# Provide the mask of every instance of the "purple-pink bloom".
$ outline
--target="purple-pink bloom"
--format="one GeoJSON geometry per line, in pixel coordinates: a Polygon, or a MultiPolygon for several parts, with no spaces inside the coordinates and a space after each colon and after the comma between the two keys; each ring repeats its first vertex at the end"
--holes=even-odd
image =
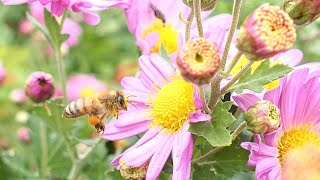
{"type": "Polygon", "coordinates": [[[210,116],[202,112],[204,101],[199,98],[199,92],[196,85],[186,82],[172,67],[165,59],[156,54],[144,55],[139,58],[139,64],[141,69],[139,77],[124,77],[121,82],[126,96],[134,95],[128,99],[136,106],[128,105],[128,111],[121,111],[119,118],[106,125],[103,137],[109,140],[117,140],[127,138],[145,132],[142,138],[131,147],[112,161],[112,165],[120,168],[120,161],[132,167],[141,167],[148,164],[146,176],[146,180],[156,179],[159,175],[170,154],[172,154],[173,164],[173,175],[172,179],[190,179],[191,163],[193,152],[193,145],[194,141],[190,132],[188,132],[189,123],[211,120],[210,116]]]}
{"type": "Polygon", "coordinates": [[[26,94],[30,99],[37,103],[42,102],[49,99],[53,94],[55,89],[53,83],[53,79],[51,75],[43,72],[38,71],[31,74],[28,78],[26,82],[26,89],[25,87],[26,94]]]}
{"type": "Polygon", "coordinates": [[[71,101],[75,100],[76,99],[84,97],[91,96],[95,95],[95,94],[106,90],[106,85],[102,82],[97,79],[96,78],[94,75],[86,74],[77,74],[79,75],[74,75],[69,78],[67,82],[66,92],[67,94],[67,98],[71,101]]]}
{"type": "Polygon", "coordinates": [[[319,79],[320,75],[320,71],[312,71],[307,68],[303,68],[294,71],[289,75],[281,79],[279,87],[270,91],[266,92],[262,98],[260,98],[252,94],[243,94],[232,97],[234,100],[241,109],[245,111],[256,102],[262,99],[270,101],[274,103],[279,108],[281,120],[280,125],[282,126],[277,130],[262,136],[265,142],[262,141],[260,135],[254,135],[255,142],[245,142],[241,144],[242,147],[250,151],[248,166],[256,166],[256,177],[258,180],[273,179],[281,179],[283,166],[287,159],[287,154],[292,151],[301,148],[308,144],[319,146],[320,142],[320,131],[319,127],[320,113],[320,83],[319,79]]]}
{"type": "Polygon", "coordinates": [[[29,128],[25,127],[21,127],[23,128],[18,129],[17,134],[20,141],[24,143],[29,143],[30,141],[29,130],[30,132],[29,128]]]}
{"type": "Polygon", "coordinates": [[[4,82],[6,78],[7,74],[5,69],[2,63],[0,61],[0,84],[1,86],[4,82]]]}

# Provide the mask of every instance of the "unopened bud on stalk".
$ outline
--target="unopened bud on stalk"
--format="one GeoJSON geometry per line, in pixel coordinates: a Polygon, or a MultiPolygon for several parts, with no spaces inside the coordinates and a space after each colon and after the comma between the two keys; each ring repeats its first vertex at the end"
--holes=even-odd
{"type": "MultiPolygon", "coordinates": [[[[207,11],[212,10],[215,6],[217,2],[217,0],[201,0],[201,10],[203,11],[207,11]]],[[[184,4],[191,8],[193,7],[193,4],[194,0],[182,0],[184,4]]]]}
{"type": "Polygon", "coordinates": [[[177,60],[177,65],[180,71],[182,76],[187,80],[199,85],[208,84],[211,80],[219,67],[220,61],[220,57],[218,52],[218,48],[208,40],[204,38],[199,38],[188,41],[178,53],[177,60]]]}
{"type": "Polygon", "coordinates": [[[144,180],[146,176],[147,171],[149,163],[148,161],[145,165],[144,165],[140,167],[133,167],[127,164],[121,159],[120,160],[120,172],[122,177],[127,180],[144,180]]]}
{"type": "Polygon", "coordinates": [[[53,79],[51,75],[43,72],[33,72],[29,77],[26,82],[26,95],[33,101],[37,103],[42,102],[49,99],[54,93],[54,90],[53,79]]]}
{"type": "Polygon", "coordinates": [[[287,12],[296,25],[306,25],[316,20],[320,15],[320,1],[318,0],[284,0],[284,11],[287,12]]]}
{"type": "Polygon", "coordinates": [[[256,134],[262,134],[269,133],[279,128],[280,124],[280,112],[279,110],[272,102],[263,100],[257,102],[252,106],[248,109],[248,111],[244,114],[244,118],[247,123],[247,129],[252,132],[256,134]]]}
{"type": "Polygon", "coordinates": [[[236,45],[238,49],[244,53],[248,59],[253,60],[262,60],[266,58],[269,58],[281,52],[285,51],[292,46],[296,39],[296,32],[292,20],[287,13],[286,13],[277,6],[272,6],[268,4],[264,4],[252,12],[241,27],[238,33],[237,41],[236,45]]]}

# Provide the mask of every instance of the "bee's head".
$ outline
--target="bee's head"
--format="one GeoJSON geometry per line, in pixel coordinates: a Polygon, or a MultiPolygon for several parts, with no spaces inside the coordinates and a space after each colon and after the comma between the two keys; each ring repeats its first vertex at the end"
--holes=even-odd
{"type": "Polygon", "coordinates": [[[122,92],[118,91],[117,93],[116,100],[116,105],[119,111],[120,110],[126,110],[127,112],[128,101],[127,99],[122,92]]]}

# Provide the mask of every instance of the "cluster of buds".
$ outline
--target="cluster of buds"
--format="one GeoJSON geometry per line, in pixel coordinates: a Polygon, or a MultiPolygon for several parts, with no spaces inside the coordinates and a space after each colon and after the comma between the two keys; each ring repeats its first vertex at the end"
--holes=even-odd
{"type": "Polygon", "coordinates": [[[284,3],[284,9],[289,15],[293,20],[296,25],[306,25],[314,21],[318,18],[320,17],[320,1],[318,0],[285,0],[284,3]]]}
{"type": "Polygon", "coordinates": [[[47,100],[52,97],[53,93],[54,95],[54,90],[53,79],[51,75],[43,72],[33,72],[29,77],[26,82],[26,87],[25,92],[26,90],[26,95],[33,101],[37,103],[46,101],[47,100]]]}
{"type": "Polygon", "coordinates": [[[295,41],[296,37],[296,33],[293,22],[289,15],[282,10],[276,6],[272,6],[268,4],[264,4],[251,13],[242,26],[239,31],[236,45],[239,50],[245,54],[248,59],[253,60],[260,60],[271,57],[281,52],[285,51],[292,46],[295,41]]]}
{"type": "MultiPolygon", "coordinates": [[[[216,6],[217,0],[200,0],[201,2],[201,10],[203,11],[207,11],[211,10],[216,6]]],[[[189,7],[192,8],[193,6],[194,0],[183,0],[183,3],[189,7]]]]}
{"type": "Polygon", "coordinates": [[[218,52],[218,48],[208,40],[204,38],[197,38],[187,42],[178,53],[177,60],[177,65],[180,71],[182,76],[188,81],[192,82],[199,85],[208,84],[212,79],[219,67],[220,61],[220,57],[218,52]]]}
{"type": "Polygon", "coordinates": [[[264,134],[269,133],[279,128],[280,124],[280,112],[279,110],[272,102],[263,100],[257,102],[252,106],[248,109],[248,111],[244,114],[244,118],[247,123],[247,129],[252,132],[256,134],[264,134]]]}
{"type": "Polygon", "coordinates": [[[121,159],[120,160],[120,172],[122,177],[127,180],[144,180],[146,177],[147,170],[148,168],[149,162],[140,167],[133,167],[127,164],[121,159]]]}

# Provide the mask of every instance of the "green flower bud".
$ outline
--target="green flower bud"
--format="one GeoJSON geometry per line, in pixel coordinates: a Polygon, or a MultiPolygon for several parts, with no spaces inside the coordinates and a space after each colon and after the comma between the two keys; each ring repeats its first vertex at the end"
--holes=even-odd
{"type": "Polygon", "coordinates": [[[284,0],[284,11],[287,12],[296,25],[306,25],[314,21],[319,17],[320,17],[320,1],[318,0],[284,0]]]}
{"type": "MultiPolygon", "coordinates": [[[[211,10],[215,7],[217,0],[201,0],[201,10],[203,11],[207,11],[211,10]]],[[[182,0],[184,4],[190,7],[191,9],[193,6],[193,1],[195,0],[182,0]]]]}
{"type": "Polygon", "coordinates": [[[263,100],[257,102],[252,106],[248,109],[248,111],[244,114],[244,118],[247,123],[247,129],[252,132],[256,134],[262,134],[269,133],[279,128],[280,124],[280,112],[279,110],[272,102],[263,100]]]}

